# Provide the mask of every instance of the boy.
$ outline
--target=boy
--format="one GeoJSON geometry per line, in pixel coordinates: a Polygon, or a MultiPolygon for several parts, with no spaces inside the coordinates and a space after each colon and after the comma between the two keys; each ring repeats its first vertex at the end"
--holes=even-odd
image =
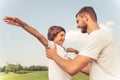
{"type": "MultiPolygon", "coordinates": [[[[72,48],[69,48],[65,49],[62,45],[65,39],[65,33],[66,33],[64,29],[65,28],[63,28],[59,26],[53,26],[49,28],[48,33],[48,40],[40,33],[35,29],[30,26],[24,22],[17,18],[9,16],[7,16],[2,20],[8,24],[16,26],[20,26],[25,30],[34,36],[44,45],[46,49],[52,47],[54,42],[56,45],[57,43],[57,49],[58,53],[63,53],[61,54],[57,54],[60,56],[65,59],[68,59],[67,55],[66,57],[66,52],[75,52],[77,55],[78,51],[72,48]]],[[[53,60],[49,59],[49,80],[71,80],[72,78],[72,77],[59,67],[53,60]]]]}

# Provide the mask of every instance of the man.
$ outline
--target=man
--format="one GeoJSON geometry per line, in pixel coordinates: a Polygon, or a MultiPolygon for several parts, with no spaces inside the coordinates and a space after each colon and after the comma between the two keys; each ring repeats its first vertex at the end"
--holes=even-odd
{"type": "Polygon", "coordinates": [[[81,10],[76,14],[77,22],[78,26],[76,27],[80,28],[82,33],[88,33],[88,35],[89,35],[84,47],[83,48],[75,59],[71,60],[66,60],[62,58],[58,55],[56,53],[56,45],[54,45],[54,47],[50,49],[47,49],[46,52],[47,57],[51,58],[52,59],[64,70],[71,75],[73,75],[81,71],[90,75],[90,80],[120,80],[120,61],[120,54],[118,54],[116,50],[116,46],[114,42],[114,40],[112,36],[109,31],[102,29],[101,30],[97,22],[97,17],[95,12],[93,8],[88,6],[85,7],[81,8],[81,10]]]}

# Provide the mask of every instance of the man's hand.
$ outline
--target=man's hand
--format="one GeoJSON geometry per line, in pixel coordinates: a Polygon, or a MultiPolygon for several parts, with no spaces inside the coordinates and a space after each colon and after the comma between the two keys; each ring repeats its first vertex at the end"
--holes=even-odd
{"type": "Polygon", "coordinates": [[[54,58],[57,54],[56,48],[57,50],[56,45],[54,42],[54,46],[50,48],[47,48],[46,51],[46,56],[51,59],[55,59],[54,58]]]}
{"type": "Polygon", "coordinates": [[[16,26],[22,26],[22,27],[26,25],[26,23],[25,23],[21,20],[15,17],[9,16],[5,16],[3,19],[3,21],[7,23],[8,24],[16,26]]]}

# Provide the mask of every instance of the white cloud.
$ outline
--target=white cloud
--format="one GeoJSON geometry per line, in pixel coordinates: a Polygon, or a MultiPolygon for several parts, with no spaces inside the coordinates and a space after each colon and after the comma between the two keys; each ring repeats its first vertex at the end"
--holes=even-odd
{"type": "Polygon", "coordinates": [[[110,27],[114,25],[114,22],[112,21],[107,21],[105,25],[108,27],[110,27]]]}
{"type": "Polygon", "coordinates": [[[112,27],[114,24],[114,22],[112,21],[108,21],[104,24],[100,24],[100,26],[102,29],[109,30],[111,33],[112,31],[112,27]]]}

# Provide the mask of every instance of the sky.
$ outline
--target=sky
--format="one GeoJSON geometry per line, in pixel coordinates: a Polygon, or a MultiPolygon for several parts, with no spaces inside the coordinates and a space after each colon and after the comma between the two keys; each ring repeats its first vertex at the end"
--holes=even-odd
{"type": "MultiPolygon", "coordinates": [[[[56,25],[64,27],[66,31],[66,41],[64,42],[64,46],[67,47],[71,47],[75,48],[79,50],[82,48],[87,36],[86,34],[82,34],[79,29],[77,29],[76,19],[75,16],[76,14],[80,9],[81,8],[85,6],[92,6],[96,12],[98,20],[99,25],[103,28],[111,31],[111,32],[115,38],[117,45],[118,43],[118,48],[120,48],[120,35],[119,37],[120,32],[119,30],[120,24],[119,20],[120,16],[120,0],[58,0],[10,0],[0,0],[0,66],[3,66],[7,64],[5,63],[16,64],[20,64],[24,66],[37,65],[43,65],[47,66],[48,64],[48,59],[45,54],[45,49],[43,45],[33,36],[28,33],[20,27],[9,25],[3,22],[4,15],[5,16],[12,16],[17,17],[19,18],[33,27],[37,30],[47,38],[47,32],[50,26],[56,25]]],[[[70,53],[67,55],[72,57],[75,56],[74,54],[70,53]]]]}

